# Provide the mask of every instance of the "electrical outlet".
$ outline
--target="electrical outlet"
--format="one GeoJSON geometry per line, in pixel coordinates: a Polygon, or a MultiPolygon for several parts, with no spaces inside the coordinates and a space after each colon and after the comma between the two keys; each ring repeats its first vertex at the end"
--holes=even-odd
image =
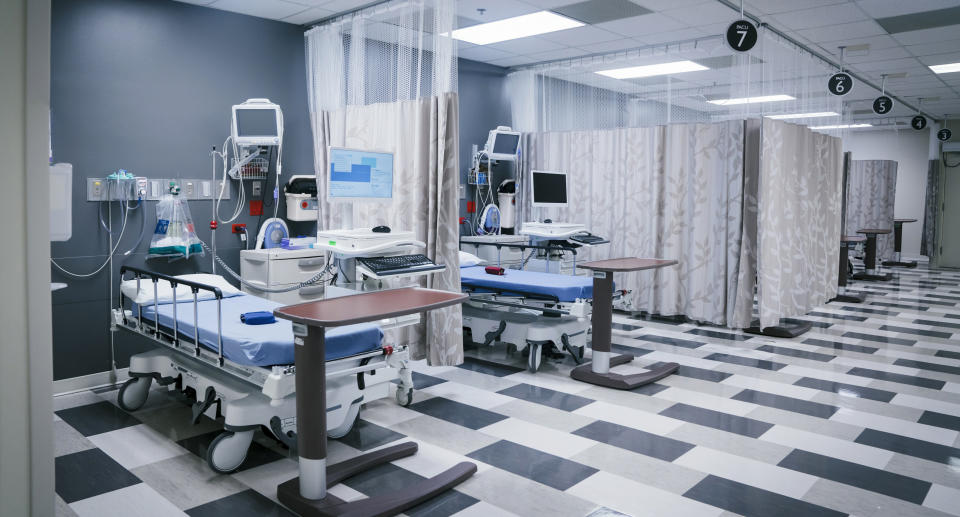
{"type": "Polygon", "coordinates": [[[458,190],[459,198],[462,199],[466,199],[466,194],[465,185],[459,185],[458,190]]]}
{"type": "Polygon", "coordinates": [[[251,193],[252,197],[257,197],[261,195],[261,191],[262,185],[260,181],[252,181],[251,184],[251,193]]]}
{"type": "Polygon", "coordinates": [[[186,181],[183,190],[185,195],[187,199],[194,199],[196,190],[195,185],[193,181],[186,181]]]}

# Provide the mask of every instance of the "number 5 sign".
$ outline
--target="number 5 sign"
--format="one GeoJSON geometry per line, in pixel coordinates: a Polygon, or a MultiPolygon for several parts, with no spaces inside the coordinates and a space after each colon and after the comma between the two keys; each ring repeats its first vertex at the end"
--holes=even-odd
{"type": "Polygon", "coordinates": [[[756,44],[758,37],[757,29],[752,23],[746,20],[738,20],[729,26],[726,33],[726,40],[729,46],[734,50],[740,52],[745,52],[751,50],[756,44]]]}

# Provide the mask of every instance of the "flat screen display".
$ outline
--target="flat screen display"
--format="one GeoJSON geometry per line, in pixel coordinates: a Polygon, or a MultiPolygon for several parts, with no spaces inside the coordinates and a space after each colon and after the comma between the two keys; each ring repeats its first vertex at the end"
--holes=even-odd
{"type": "Polygon", "coordinates": [[[519,141],[519,135],[515,134],[497,133],[495,135],[492,152],[495,154],[504,154],[509,155],[516,154],[519,141]]]}
{"type": "Polygon", "coordinates": [[[532,171],[533,201],[534,205],[549,206],[563,206],[568,203],[567,190],[567,178],[565,173],[537,171],[532,171]]]}
{"type": "Polygon", "coordinates": [[[328,198],[332,200],[337,199],[375,199],[383,200],[392,198],[394,169],[394,157],[392,153],[385,153],[339,148],[331,148],[329,155],[330,169],[328,183],[328,198]]]}
{"type": "Polygon", "coordinates": [[[278,136],[277,116],[275,109],[250,109],[238,108],[236,111],[237,137],[274,137],[278,136]]]}

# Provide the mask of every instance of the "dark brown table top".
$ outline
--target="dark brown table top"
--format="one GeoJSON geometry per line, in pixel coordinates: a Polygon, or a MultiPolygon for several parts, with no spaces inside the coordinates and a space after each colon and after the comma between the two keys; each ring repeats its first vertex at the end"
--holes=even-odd
{"type": "Polygon", "coordinates": [[[866,237],[859,235],[851,235],[847,236],[841,236],[841,242],[847,243],[851,243],[862,242],[866,241],[866,237]]]}
{"type": "Polygon", "coordinates": [[[469,297],[465,294],[431,289],[411,287],[365,293],[328,299],[281,307],[273,311],[276,317],[312,326],[333,327],[373,321],[381,319],[437,309],[461,303],[469,297]]]}
{"type": "Polygon", "coordinates": [[[856,233],[871,234],[888,234],[893,231],[890,229],[859,229],[856,233]]]}
{"type": "Polygon", "coordinates": [[[896,223],[908,223],[917,222],[917,219],[911,218],[906,218],[900,219],[898,218],[893,220],[896,223]]]}
{"type": "Polygon", "coordinates": [[[652,269],[670,266],[678,263],[678,260],[652,259],[630,257],[595,261],[580,264],[576,267],[598,271],[619,272],[623,272],[652,269]]]}

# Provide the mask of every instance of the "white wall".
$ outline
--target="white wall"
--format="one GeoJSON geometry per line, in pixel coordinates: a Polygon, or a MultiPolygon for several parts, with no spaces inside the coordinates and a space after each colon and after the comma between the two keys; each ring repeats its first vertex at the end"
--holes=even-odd
{"type": "Polygon", "coordinates": [[[924,209],[931,133],[929,130],[917,131],[911,129],[895,130],[881,130],[847,131],[843,136],[844,151],[850,151],[854,160],[884,159],[898,161],[898,168],[895,208],[895,218],[915,218],[918,222],[905,224],[903,231],[902,253],[907,257],[919,256],[924,209]]]}
{"type": "Polygon", "coordinates": [[[52,376],[50,294],[48,190],[49,168],[47,164],[49,105],[50,0],[15,0],[2,3],[3,14],[0,18],[0,107],[0,156],[4,156],[4,165],[0,170],[0,220],[5,222],[2,234],[5,247],[4,259],[0,263],[0,281],[5,295],[0,304],[0,326],[3,330],[0,347],[4,357],[0,361],[0,515],[15,517],[30,515],[43,516],[53,515],[54,485],[52,422],[52,376]]]}

